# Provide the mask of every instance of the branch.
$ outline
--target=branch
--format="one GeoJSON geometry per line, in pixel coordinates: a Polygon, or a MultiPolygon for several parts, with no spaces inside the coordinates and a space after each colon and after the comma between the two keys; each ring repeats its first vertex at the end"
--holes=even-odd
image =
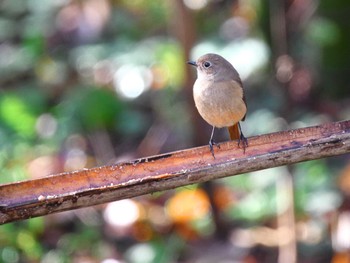
{"type": "Polygon", "coordinates": [[[219,149],[215,147],[215,160],[206,146],[139,159],[129,162],[54,175],[39,179],[0,185],[0,224],[46,215],[52,213],[75,209],[138,196],[182,186],[273,167],[348,153],[350,152],[350,121],[343,121],[324,125],[268,134],[249,138],[249,146],[244,154],[242,149],[237,147],[237,142],[233,141],[221,143],[219,149]]]}

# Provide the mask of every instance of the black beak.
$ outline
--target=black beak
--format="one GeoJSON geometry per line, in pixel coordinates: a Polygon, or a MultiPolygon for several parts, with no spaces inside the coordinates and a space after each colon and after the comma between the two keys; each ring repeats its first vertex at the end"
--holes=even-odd
{"type": "Polygon", "coordinates": [[[188,61],[187,64],[189,64],[193,66],[197,67],[197,65],[195,61],[188,61]]]}

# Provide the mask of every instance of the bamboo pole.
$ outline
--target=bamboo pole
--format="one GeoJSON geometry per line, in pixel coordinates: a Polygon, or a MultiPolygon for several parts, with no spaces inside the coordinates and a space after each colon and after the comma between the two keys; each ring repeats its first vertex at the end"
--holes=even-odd
{"type": "Polygon", "coordinates": [[[249,145],[244,154],[242,149],[237,146],[237,142],[233,141],[220,143],[220,148],[215,147],[215,160],[211,155],[208,146],[204,146],[135,160],[116,164],[54,175],[38,179],[0,185],[0,224],[16,221],[68,210],[91,206],[121,199],[134,197],[159,191],[234,175],[310,160],[343,154],[350,152],[350,121],[344,121],[305,128],[269,134],[248,138],[249,145]]]}

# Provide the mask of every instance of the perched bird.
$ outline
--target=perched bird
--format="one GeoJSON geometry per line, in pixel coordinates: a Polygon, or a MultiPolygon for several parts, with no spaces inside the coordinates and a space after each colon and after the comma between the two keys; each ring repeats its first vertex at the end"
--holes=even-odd
{"type": "Polygon", "coordinates": [[[237,71],[228,61],[221,56],[216,54],[207,54],[202,56],[196,61],[190,61],[187,63],[197,68],[197,78],[194,84],[193,91],[195,104],[202,118],[213,127],[209,143],[210,151],[215,159],[213,147],[214,143],[213,138],[215,128],[227,127],[230,135],[230,139],[234,140],[238,140],[238,146],[242,145],[244,153],[249,141],[243,135],[239,121],[244,121],[247,110],[247,106],[241,80],[237,71]]]}

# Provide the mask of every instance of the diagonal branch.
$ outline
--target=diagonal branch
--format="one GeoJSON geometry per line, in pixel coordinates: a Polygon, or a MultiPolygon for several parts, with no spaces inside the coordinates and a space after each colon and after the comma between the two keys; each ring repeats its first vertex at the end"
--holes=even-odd
{"type": "Polygon", "coordinates": [[[268,168],[331,156],[350,153],[350,121],[343,121],[324,125],[281,132],[263,135],[249,138],[249,146],[244,154],[242,149],[237,148],[237,142],[232,141],[221,143],[219,149],[215,147],[215,160],[212,156],[207,146],[189,149],[140,159],[129,162],[54,175],[39,179],[0,185],[0,224],[45,215],[53,213],[85,207],[170,189],[177,187],[268,168]]]}

